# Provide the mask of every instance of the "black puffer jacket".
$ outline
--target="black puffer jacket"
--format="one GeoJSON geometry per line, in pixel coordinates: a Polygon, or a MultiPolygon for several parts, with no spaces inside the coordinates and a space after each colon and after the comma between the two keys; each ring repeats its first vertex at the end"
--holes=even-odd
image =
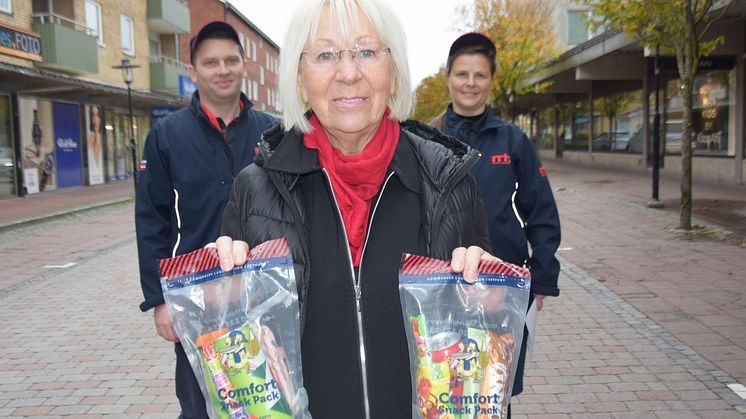
{"type": "Polygon", "coordinates": [[[402,123],[399,142],[380,195],[374,199],[368,233],[359,270],[352,267],[343,228],[327,175],[319,165],[316,151],[304,147],[301,134],[294,131],[284,133],[278,128],[265,132],[255,164],[244,169],[235,180],[223,220],[223,234],[246,241],[252,246],[270,239],[287,236],[295,263],[301,313],[303,377],[309,396],[311,413],[318,418],[411,418],[411,388],[408,355],[398,292],[398,270],[402,253],[415,253],[448,260],[453,249],[459,246],[478,245],[488,249],[486,216],[473,179],[469,173],[479,154],[464,144],[417,122],[402,123]]]}

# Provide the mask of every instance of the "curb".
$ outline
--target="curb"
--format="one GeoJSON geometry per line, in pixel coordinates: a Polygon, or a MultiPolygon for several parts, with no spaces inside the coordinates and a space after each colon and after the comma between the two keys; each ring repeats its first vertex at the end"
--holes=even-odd
{"type": "Polygon", "coordinates": [[[100,202],[85,206],[63,210],[55,213],[47,214],[40,216],[11,222],[4,224],[0,224],[0,233],[3,233],[38,223],[51,221],[72,215],[81,214],[90,211],[120,204],[129,203],[134,202],[134,197],[126,197],[100,202]]]}

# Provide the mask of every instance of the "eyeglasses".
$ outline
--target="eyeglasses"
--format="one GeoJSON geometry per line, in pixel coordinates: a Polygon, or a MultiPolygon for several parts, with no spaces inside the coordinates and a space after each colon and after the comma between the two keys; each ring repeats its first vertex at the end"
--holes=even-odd
{"type": "Polygon", "coordinates": [[[374,66],[381,62],[386,53],[390,53],[391,49],[380,43],[364,43],[362,44],[356,44],[353,48],[347,49],[338,49],[332,46],[320,46],[312,47],[301,53],[301,58],[305,57],[307,62],[311,67],[321,69],[326,69],[333,68],[341,60],[343,52],[348,52],[355,63],[361,67],[369,67],[374,66]]]}

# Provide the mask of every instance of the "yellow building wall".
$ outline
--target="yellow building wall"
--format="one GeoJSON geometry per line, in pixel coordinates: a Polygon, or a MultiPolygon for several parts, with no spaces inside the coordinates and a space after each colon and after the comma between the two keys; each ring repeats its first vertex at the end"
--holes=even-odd
{"type": "MultiPolygon", "coordinates": [[[[131,86],[135,89],[149,90],[149,53],[147,15],[147,1],[115,0],[99,1],[102,7],[102,23],[104,43],[103,47],[99,46],[99,73],[97,79],[106,82],[124,86],[122,71],[111,66],[120,65],[123,58],[129,58],[132,63],[141,67],[133,69],[134,82],[131,86]],[[125,15],[133,20],[135,39],[135,55],[127,55],[122,51],[121,41],[120,15],[125,15]]],[[[84,8],[85,0],[77,0],[83,8],[83,21],[85,17],[84,8]]]]}
{"type": "MultiPolygon", "coordinates": [[[[99,67],[99,72],[84,74],[86,78],[122,86],[126,86],[123,80],[123,75],[121,69],[113,69],[112,66],[121,64],[122,58],[129,58],[133,64],[141,66],[133,70],[134,81],[132,87],[135,89],[150,90],[149,81],[149,56],[147,10],[147,2],[142,0],[96,0],[102,11],[102,24],[104,45],[98,47],[99,67]],[[120,17],[121,13],[133,19],[135,39],[135,55],[125,55],[121,49],[120,28],[120,17]]],[[[31,32],[32,22],[32,0],[14,0],[12,4],[12,15],[0,12],[0,24],[31,32]]],[[[53,2],[53,9],[55,13],[66,15],[81,25],[85,25],[86,20],[85,11],[85,0],[59,0],[53,2]]],[[[0,54],[2,61],[25,66],[33,67],[33,61],[0,54]]]]}
{"type": "MultiPolygon", "coordinates": [[[[21,1],[15,0],[12,5],[12,14],[10,15],[0,11],[0,23],[1,25],[28,32],[32,32],[32,1],[21,1]]],[[[0,60],[8,63],[30,67],[33,67],[32,62],[33,61],[4,54],[0,54],[0,60]]]]}

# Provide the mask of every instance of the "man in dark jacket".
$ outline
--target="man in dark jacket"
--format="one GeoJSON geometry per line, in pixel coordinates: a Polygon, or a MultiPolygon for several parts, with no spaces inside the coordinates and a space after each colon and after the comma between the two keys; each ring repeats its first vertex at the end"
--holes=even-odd
{"type": "Polygon", "coordinates": [[[190,252],[218,238],[223,211],[234,179],[238,172],[253,161],[255,146],[263,131],[277,122],[271,116],[251,109],[252,103],[239,91],[246,65],[243,51],[236,31],[225,22],[211,22],[203,27],[190,42],[191,62],[189,69],[192,80],[200,86],[189,107],[178,111],[156,124],[147,137],[139,174],[136,202],[136,224],[141,284],[144,296],[140,309],[146,311],[154,307],[155,330],[167,341],[175,342],[176,362],[176,392],[184,418],[207,418],[205,401],[187,358],[169,319],[159,281],[158,260],[190,252]]]}

